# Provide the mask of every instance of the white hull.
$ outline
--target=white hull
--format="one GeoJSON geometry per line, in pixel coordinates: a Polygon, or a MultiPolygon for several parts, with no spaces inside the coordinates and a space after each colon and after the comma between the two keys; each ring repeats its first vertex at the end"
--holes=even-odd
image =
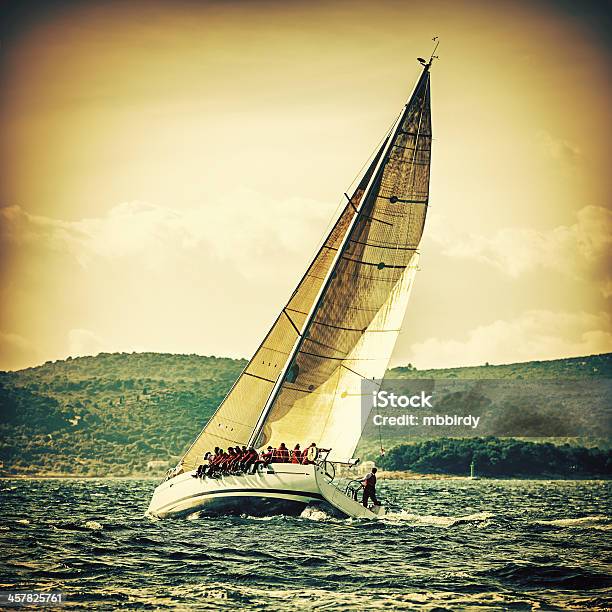
{"type": "Polygon", "coordinates": [[[299,515],[308,504],[321,504],[330,506],[344,516],[363,518],[376,518],[376,514],[345,495],[329,483],[322,466],[290,464],[275,464],[255,474],[226,475],[215,478],[195,478],[192,472],[182,474],[164,482],[156,488],[148,509],[147,514],[161,518],[184,515],[199,511],[209,514],[245,514],[254,516],[279,514],[299,515]]]}

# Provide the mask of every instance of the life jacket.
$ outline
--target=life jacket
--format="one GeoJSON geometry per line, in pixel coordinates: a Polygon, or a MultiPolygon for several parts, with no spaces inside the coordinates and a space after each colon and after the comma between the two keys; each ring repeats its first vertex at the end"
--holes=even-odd
{"type": "Polygon", "coordinates": [[[294,449],[292,452],[291,463],[294,464],[300,464],[302,460],[302,452],[298,449],[294,449]]]}
{"type": "Polygon", "coordinates": [[[261,453],[261,460],[267,463],[271,462],[273,458],[273,451],[267,451],[261,453]]]}

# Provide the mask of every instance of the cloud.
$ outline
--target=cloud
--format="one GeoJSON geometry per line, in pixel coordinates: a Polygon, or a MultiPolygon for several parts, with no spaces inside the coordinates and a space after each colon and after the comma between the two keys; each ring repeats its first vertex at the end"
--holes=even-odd
{"type": "Polygon", "coordinates": [[[449,339],[431,338],[411,346],[405,361],[411,362],[420,369],[481,365],[485,363],[508,363],[535,360],[544,360],[586,355],[612,351],[612,328],[610,318],[605,312],[600,314],[556,312],[541,310],[531,310],[509,321],[497,320],[471,330],[461,339],[449,339]]]}
{"type": "Polygon", "coordinates": [[[526,228],[509,228],[501,229],[489,236],[455,233],[443,224],[442,219],[434,216],[430,225],[430,238],[442,247],[441,253],[449,257],[474,260],[493,266],[502,272],[516,278],[522,274],[540,268],[554,270],[578,279],[598,282],[601,291],[607,298],[612,292],[612,212],[604,207],[587,206],[578,211],[575,224],[563,225],[547,230],[538,230],[526,228]]]}
{"type": "Polygon", "coordinates": [[[18,245],[34,245],[54,251],[69,254],[85,269],[96,259],[116,260],[137,258],[147,268],[158,268],[179,255],[194,256],[198,253],[235,266],[245,275],[257,276],[263,266],[269,267],[270,255],[275,255],[280,263],[288,256],[300,256],[312,252],[320,236],[320,229],[330,211],[329,207],[312,200],[293,198],[284,201],[265,198],[254,191],[236,190],[214,203],[181,210],[138,201],[122,203],[110,209],[105,216],[69,221],[30,214],[18,206],[0,208],[0,225],[2,229],[2,240],[18,245]]]}
{"type": "Polygon", "coordinates": [[[78,356],[95,355],[105,349],[105,342],[93,332],[86,329],[71,329],[68,334],[69,355],[74,357],[78,356]]]}
{"type": "Polygon", "coordinates": [[[537,133],[537,140],[542,149],[552,158],[560,161],[564,161],[572,163],[578,160],[582,154],[580,148],[566,140],[560,138],[556,138],[546,131],[542,130],[537,133]]]}

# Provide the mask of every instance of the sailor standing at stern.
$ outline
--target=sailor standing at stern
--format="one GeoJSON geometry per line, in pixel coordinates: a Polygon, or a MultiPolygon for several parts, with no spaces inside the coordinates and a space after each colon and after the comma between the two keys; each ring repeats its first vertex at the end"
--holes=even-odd
{"type": "Polygon", "coordinates": [[[362,502],[364,507],[368,508],[368,500],[372,499],[374,505],[379,506],[381,505],[376,496],[376,476],[377,468],[374,467],[365,477],[362,483],[364,485],[363,496],[363,500],[362,502]]]}

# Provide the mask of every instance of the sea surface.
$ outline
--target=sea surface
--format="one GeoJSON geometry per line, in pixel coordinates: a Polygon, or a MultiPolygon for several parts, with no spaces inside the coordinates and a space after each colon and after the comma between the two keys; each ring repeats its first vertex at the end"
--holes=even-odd
{"type": "Polygon", "coordinates": [[[612,609],[612,519],[612,482],[595,481],[440,480],[381,481],[378,495],[390,507],[389,517],[375,522],[335,519],[315,508],[307,508],[301,517],[236,517],[151,520],[144,514],[156,482],[144,480],[80,479],[0,480],[0,591],[28,589],[65,592],[67,609],[244,610],[452,610],[465,609],[506,610],[612,609]]]}

